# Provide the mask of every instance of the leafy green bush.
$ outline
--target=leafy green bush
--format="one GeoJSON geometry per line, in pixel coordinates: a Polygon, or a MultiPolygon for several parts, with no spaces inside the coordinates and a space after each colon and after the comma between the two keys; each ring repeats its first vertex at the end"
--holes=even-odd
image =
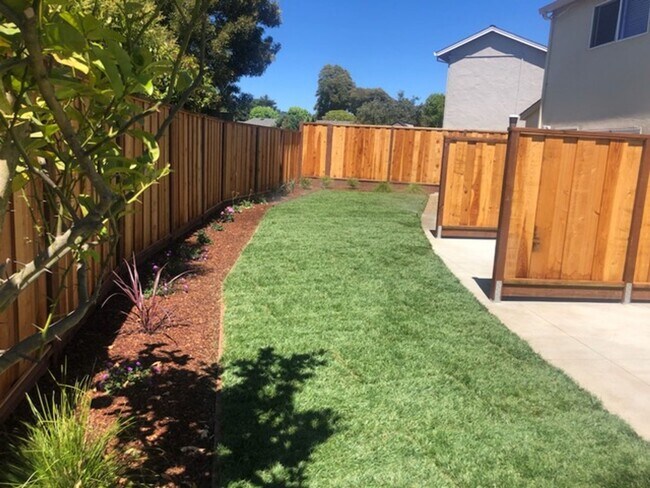
{"type": "Polygon", "coordinates": [[[345,110],[329,110],[322,118],[322,120],[327,121],[335,121],[352,122],[356,122],[356,116],[353,114],[345,110]]]}
{"type": "Polygon", "coordinates": [[[223,231],[224,229],[223,225],[221,225],[218,221],[214,221],[210,224],[210,228],[215,231],[223,231]]]}
{"type": "Polygon", "coordinates": [[[331,188],[332,184],[332,178],[328,176],[323,176],[321,179],[321,184],[322,188],[327,189],[331,188]]]}
{"type": "Polygon", "coordinates": [[[196,235],[197,243],[202,246],[208,245],[212,243],[212,239],[208,236],[205,229],[202,229],[198,231],[196,235]]]}
{"type": "Polygon", "coordinates": [[[300,185],[302,189],[306,190],[311,189],[312,185],[312,183],[310,179],[303,177],[300,180],[300,185]]]}
{"type": "Polygon", "coordinates": [[[347,180],[348,187],[351,189],[358,189],[359,185],[359,180],[355,178],[351,178],[347,180]]]}
{"type": "Polygon", "coordinates": [[[382,182],[372,191],[379,193],[391,193],[393,190],[391,186],[388,182],[382,182]]]}
{"type": "Polygon", "coordinates": [[[416,194],[420,194],[424,193],[423,187],[416,183],[412,183],[410,184],[409,184],[406,190],[407,193],[416,194]]]}
{"type": "Polygon", "coordinates": [[[294,181],[296,180],[291,179],[283,184],[281,188],[281,193],[286,196],[294,192],[296,182],[294,181]]]}
{"type": "Polygon", "coordinates": [[[125,468],[111,448],[111,444],[124,428],[124,423],[116,422],[104,430],[99,431],[89,425],[91,402],[87,381],[71,385],[60,385],[60,399],[49,398],[37,393],[37,404],[29,398],[29,404],[34,418],[33,422],[25,423],[26,434],[9,447],[14,456],[0,472],[0,485],[13,487],[84,488],[101,488],[118,486],[125,473],[125,468]]]}

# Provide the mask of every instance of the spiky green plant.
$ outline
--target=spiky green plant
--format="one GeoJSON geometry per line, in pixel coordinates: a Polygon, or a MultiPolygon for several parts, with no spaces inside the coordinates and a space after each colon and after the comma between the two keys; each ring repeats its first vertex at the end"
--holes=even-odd
{"type": "Polygon", "coordinates": [[[391,186],[388,182],[384,181],[386,182],[382,182],[372,191],[379,193],[391,193],[393,190],[391,186]]]}
{"type": "Polygon", "coordinates": [[[29,398],[29,405],[33,415],[33,421],[25,423],[25,434],[17,439],[10,447],[13,456],[4,469],[0,470],[0,485],[14,487],[37,487],[60,488],[80,487],[89,488],[101,488],[118,485],[125,472],[125,467],[111,448],[111,444],[125,427],[125,423],[117,421],[105,429],[97,430],[91,427],[89,420],[91,405],[91,398],[87,380],[73,385],[60,385],[59,391],[48,397],[38,392],[35,399],[29,398]]]}

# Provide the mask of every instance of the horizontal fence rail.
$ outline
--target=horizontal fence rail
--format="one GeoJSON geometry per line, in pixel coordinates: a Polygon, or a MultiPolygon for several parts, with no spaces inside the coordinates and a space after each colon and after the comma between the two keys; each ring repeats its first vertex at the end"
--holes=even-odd
{"type": "Polygon", "coordinates": [[[437,219],[437,237],[465,237],[496,238],[501,198],[507,140],[504,136],[496,138],[446,137],[444,143],[442,170],[437,219]]]}
{"type": "Polygon", "coordinates": [[[451,131],[440,129],[326,124],[318,123],[303,124],[302,169],[302,176],[315,178],[328,177],[336,179],[354,179],[373,181],[388,181],[394,183],[409,183],[439,186],[441,179],[441,172],[444,138],[449,136],[484,138],[506,137],[506,133],[498,132],[466,131],[451,131]]]}
{"type": "MultiPolygon", "coordinates": [[[[88,280],[92,282],[105,266],[112,270],[124,258],[130,258],[133,254],[144,257],[168,244],[202,222],[206,215],[235,199],[278,189],[283,183],[300,178],[301,133],[230,122],[179,110],[166,133],[159,142],[160,152],[159,166],[170,164],[171,174],[150,187],[119,222],[121,237],[115,257],[108,263],[94,262],[88,280]]],[[[57,312],[61,318],[77,307],[77,279],[74,273],[63,274],[65,262],[31,285],[8,310],[0,315],[0,350],[7,350],[32,334],[44,325],[49,303],[58,297],[57,312]]],[[[24,196],[15,194],[0,238],[0,259],[9,263],[7,272],[12,273],[22,263],[30,262],[44,243],[33,224],[29,208],[41,204],[29,194],[24,196]]],[[[0,420],[8,414],[37,378],[47,369],[51,348],[37,360],[25,360],[0,376],[0,420]]],[[[168,115],[168,108],[162,107],[159,112],[148,117],[142,122],[144,130],[155,133],[168,115]]],[[[135,157],[143,153],[142,142],[125,135],[120,143],[126,156],[135,157]]],[[[107,258],[108,248],[97,249],[99,255],[107,258]]]]}
{"type": "Polygon", "coordinates": [[[509,137],[491,296],[498,302],[503,296],[620,299],[624,301],[650,298],[650,201],[647,197],[650,166],[650,137],[624,134],[512,129],[509,137]]]}

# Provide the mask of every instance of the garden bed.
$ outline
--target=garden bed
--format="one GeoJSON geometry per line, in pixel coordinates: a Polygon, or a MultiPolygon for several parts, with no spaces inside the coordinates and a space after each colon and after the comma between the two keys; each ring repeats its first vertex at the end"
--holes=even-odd
{"type": "MultiPolygon", "coordinates": [[[[121,434],[117,448],[129,469],[128,480],[155,486],[210,486],[214,435],[214,424],[219,350],[222,282],[251,238],[267,209],[277,201],[260,203],[248,208],[239,207],[233,222],[213,222],[181,243],[162,251],[145,263],[137,263],[144,282],[149,284],[158,267],[176,268],[172,273],[182,270],[186,273],[174,282],[173,290],[166,290],[157,298],[169,317],[165,325],[152,333],[147,333],[129,312],[131,303],[122,295],[115,295],[97,309],[64,350],[65,361],[63,383],[72,383],[91,374],[93,389],[91,420],[92,428],[106,428],[117,419],[127,419],[130,426],[121,434]]],[[[6,426],[13,432],[17,421],[25,418],[28,407],[24,403],[6,426]]],[[[44,379],[38,387],[45,393],[53,388],[52,380],[44,379]]]]}

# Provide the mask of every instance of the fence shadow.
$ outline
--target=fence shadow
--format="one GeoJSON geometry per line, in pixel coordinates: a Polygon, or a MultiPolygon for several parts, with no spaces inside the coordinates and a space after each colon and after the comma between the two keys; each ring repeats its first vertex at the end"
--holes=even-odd
{"type": "Polygon", "coordinates": [[[304,486],[306,482],[305,471],[314,449],[336,432],[340,417],[329,408],[304,410],[296,407],[296,395],[307,381],[315,376],[317,368],[325,365],[324,351],[284,356],[278,353],[272,348],[261,348],[254,359],[236,361],[226,369],[229,384],[220,393],[222,427],[221,428],[216,478],[222,486],[245,484],[260,487],[286,488],[304,486]]]}

